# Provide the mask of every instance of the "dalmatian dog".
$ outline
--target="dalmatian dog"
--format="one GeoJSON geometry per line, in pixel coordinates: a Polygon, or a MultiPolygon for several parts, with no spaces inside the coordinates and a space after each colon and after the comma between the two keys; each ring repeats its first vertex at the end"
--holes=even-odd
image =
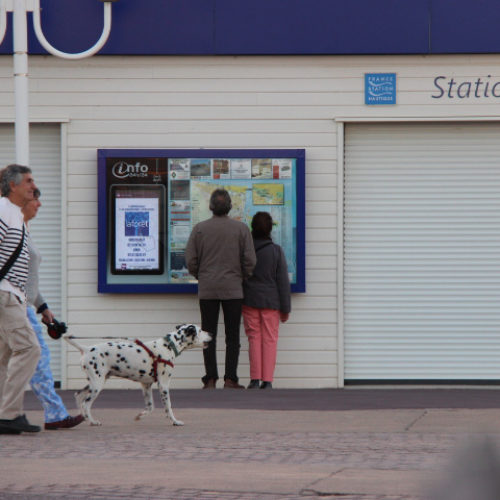
{"type": "Polygon", "coordinates": [[[179,426],[184,425],[182,421],[175,419],[171,406],[169,388],[174,365],[173,361],[183,350],[198,347],[206,348],[212,336],[194,324],[184,324],[176,327],[176,330],[159,339],[145,343],[139,341],[118,340],[98,344],[88,347],[78,344],[71,335],[65,334],[63,338],[82,353],[81,366],[87,377],[88,385],[75,393],[76,402],[86,420],[92,425],[102,425],[91,416],[91,406],[103,388],[108,377],[114,376],[136,381],[141,384],[146,408],[135,417],[135,421],[152,413],[154,406],[152,391],[153,382],[157,382],[163,404],[168,416],[175,425],[179,426]]]}

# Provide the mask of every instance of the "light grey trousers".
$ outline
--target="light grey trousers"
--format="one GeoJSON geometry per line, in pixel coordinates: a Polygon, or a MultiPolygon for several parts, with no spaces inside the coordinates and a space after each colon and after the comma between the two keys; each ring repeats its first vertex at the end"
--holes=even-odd
{"type": "Polygon", "coordinates": [[[35,371],[40,354],[40,347],[36,335],[31,326],[27,317],[26,304],[21,304],[16,295],[10,292],[0,291],[0,419],[13,419],[23,413],[24,391],[35,371]]]}

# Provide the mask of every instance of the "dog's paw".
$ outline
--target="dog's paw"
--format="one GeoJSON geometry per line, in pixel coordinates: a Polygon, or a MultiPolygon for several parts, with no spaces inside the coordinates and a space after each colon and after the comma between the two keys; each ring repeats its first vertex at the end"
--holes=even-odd
{"type": "Polygon", "coordinates": [[[174,420],[173,423],[174,426],[183,426],[184,424],[184,422],[179,420],[174,420]]]}
{"type": "Polygon", "coordinates": [[[137,421],[141,420],[144,417],[152,414],[152,411],[145,410],[143,411],[142,411],[134,417],[134,420],[137,421]]]}
{"type": "Polygon", "coordinates": [[[102,426],[102,425],[100,421],[93,421],[89,423],[91,424],[89,425],[94,426],[102,426]]]}

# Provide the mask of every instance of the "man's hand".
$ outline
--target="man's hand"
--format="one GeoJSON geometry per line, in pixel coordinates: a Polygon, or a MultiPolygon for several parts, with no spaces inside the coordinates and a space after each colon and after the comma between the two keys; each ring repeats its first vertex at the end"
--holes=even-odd
{"type": "Polygon", "coordinates": [[[51,323],[53,323],[55,317],[51,310],[50,309],[46,309],[41,313],[42,317],[42,322],[47,325],[51,323]]]}

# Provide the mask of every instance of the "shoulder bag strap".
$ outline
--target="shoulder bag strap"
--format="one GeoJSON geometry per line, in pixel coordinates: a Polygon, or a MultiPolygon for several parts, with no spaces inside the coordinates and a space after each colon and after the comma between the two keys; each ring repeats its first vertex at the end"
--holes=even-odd
{"type": "Polygon", "coordinates": [[[0,271],[0,281],[3,279],[19,256],[21,252],[24,242],[25,235],[24,222],[23,224],[22,233],[22,237],[20,242],[17,247],[4,265],[0,271]]]}

